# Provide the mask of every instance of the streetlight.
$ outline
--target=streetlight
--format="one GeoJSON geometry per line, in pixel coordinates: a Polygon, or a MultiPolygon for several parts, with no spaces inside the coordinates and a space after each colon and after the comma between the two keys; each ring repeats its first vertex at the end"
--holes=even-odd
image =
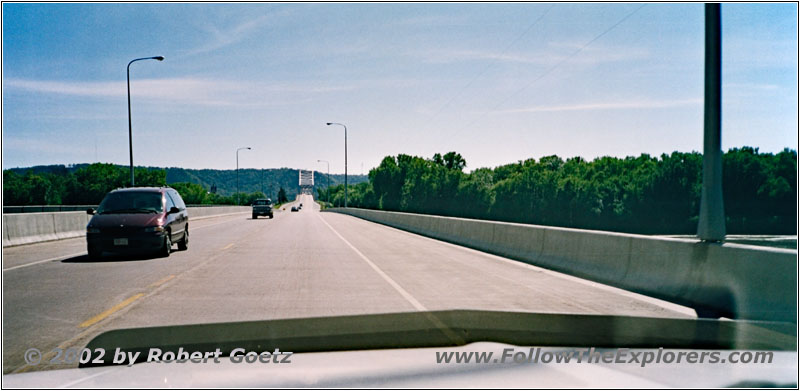
{"type": "Polygon", "coordinates": [[[327,184],[327,202],[330,203],[330,168],[329,161],[325,160],[317,160],[317,162],[325,162],[327,165],[327,174],[326,178],[327,184]]]}
{"type": "Polygon", "coordinates": [[[239,200],[239,163],[238,154],[240,150],[246,149],[247,150],[251,150],[251,147],[241,147],[243,148],[238,148],[236,151],[236,168],[237,188],[237,205],[238,207],[240,203],[239,200]]]}
{"type": "Polygon", "coordinates": [[[347,208],[348,177],[347,172],[347,129],[345,125],[340,123],[331,123],[330,122],[326,123],[328,126],[333,125],[339,125],[343,127],[344,127],[345,147],[345,186],[344,191],[345,189],[344,198],[344,207],[347,208]]]}
{"type": "Polygon", "coordinates": [[[726,222],[723,199],[722,171],[721,128],[721,32],[721,17],[720,4],[705,4],[705,75],[704,98],[704,140],[701,202],[698,221],[697,235],[701,240],[717,242],[725,240],[726,231],[726,222]]]}
{"type": "Polygon", "coordinates": [[[133,162],[132,139],[131,110],[130,99],[130,65],[134,62],[144,60],[149,60],[151,59],[159,61],[163,61],[165,57],[161,56],[138,58],[131,61],[129,63],[127,66],[127,90],[128,108],[129,130],[129,145],[130,161],[130,165],[131,187],[134,187],[134,169],[133,162]]]}

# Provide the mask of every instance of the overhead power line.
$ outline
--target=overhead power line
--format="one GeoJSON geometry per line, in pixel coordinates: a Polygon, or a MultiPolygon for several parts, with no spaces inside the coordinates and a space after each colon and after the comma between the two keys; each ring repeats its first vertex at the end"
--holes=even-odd
{"type": "MultiPolygon", "coordinates": [[[[497,63],[498,59],[493,60],[477,74],[452,97],[434,113],[430,120],[432,120],[438,116],[443,110],[453,102],[478,79],[497,63]]],[[[554,4],[549,7],[520,34],[508,45],[505,48],[497,57],[501,57],[523,37],[529,33],[549,12],[554,6],[554,4]]]]}
{"type": "MultiPolygon", "coordinates": [[[[494,111],[531,86],[551,73],[559,67],[574,57],[594,42],[601,38],[624,22],[647,5],[643,4],[632,11],[593,38],[569,55],[545,71],[537,77],[502,100],[497,104],[487,111],[487,113],[494,111]]],[[[486,114],[483,115],[470,122],[468,125],[461,127],[447,137],[449,139],[456,135],[463,129],[471,127],[484,118],[486,114]]]]}

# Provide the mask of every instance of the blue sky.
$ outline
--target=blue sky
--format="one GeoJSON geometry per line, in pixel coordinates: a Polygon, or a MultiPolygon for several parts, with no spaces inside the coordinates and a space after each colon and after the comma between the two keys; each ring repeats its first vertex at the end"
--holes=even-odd
{"type": "MultiPolygon", "coordinates": [[[[349,173],[366,172],[385,156],[405,153],[429,157],[436,152],[459,151],[471,169],[553,154],[588,158],[702,150],[703,46],[703,4],[452,4],[8,4],[3,5],[3,167],[94,162],[128,163],[125,65],[133,58],[163,55],[166,61],[140,61],[130,67],[135,165],[233,169],[236,147],[251,146],[254,150],[240,152],[241,167],[289,167],[324,170],[318,159],[330,160],[332,172],[344,172],[342,128],[325,126],[325,121],[348,124],[349,173]]],[[[773,153],[798,143],[797,5],[787,4],[723,4],[723,147],[754,146],[773,153]]]]}

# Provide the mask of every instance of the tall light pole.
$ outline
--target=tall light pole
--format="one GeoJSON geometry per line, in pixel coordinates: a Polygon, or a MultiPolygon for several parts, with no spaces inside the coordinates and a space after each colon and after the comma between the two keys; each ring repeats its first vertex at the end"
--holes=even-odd
{"type": "Polygon", "coordinates": [[[326,178],[327,186],[327,192],[326,190],[327,196],[327,202],[330,203],[330,166],[329,161],[325,160],[317,160],[317,162],[325,162],[327,165],[327,174],[326,178]]]}
{"type": "Polygon", "coordinates": [[[243,148],[238,148],[236,151],[236,168],[237,188],[237,207],[240,203],[239,196],[239,162],[238,155],[240,150],[251,150],[251,147],[241,147],[243,148]]]}
{"type": "Polygon", "coordinates": [[[721,17],[720,4],[705,4],[705,75],[703,176],[701,199],[697,235],[703,241],[724,241],[726,233],[726,221],[723,202],[722,174],[721,127],[721,17]]]}
{"type": "Polygon", "coordinates": [[[327,126],[334,125],[341,125],[344,129],[344,134],[345,146],[344,150],[345,154],[345,184],[344,191],[345,189],[344,196],[344,207],[347,208],[347,201],[348,185],[347,162],[347,129],[345,125],[340,123],[329,123],[331,122],[325,124],[329,125],[327,126]]]}
{"type": "Polygon", "coordinates": [[[133,161],[132,138],[132,126],[131,115],[130,92],[130,65],[134,62],[144,60],[151,60],[164,61],[164,56],[156,56],[152,57],[138,58],[133,60],[128,63],[127,68],[127,92],[128,108],[129,130],[129,143],[130,165],[131,187],[134,187],[134,168],[133,161]]]}

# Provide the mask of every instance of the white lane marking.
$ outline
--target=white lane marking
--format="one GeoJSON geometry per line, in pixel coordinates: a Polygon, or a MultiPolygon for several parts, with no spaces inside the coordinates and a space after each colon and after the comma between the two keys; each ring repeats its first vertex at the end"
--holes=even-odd
{"type": "Polygon", "coordinates": [[[362,253],[341,235],[319,215],[317,215],[323,223],[358,255],[363,260],[399,293],[415,308],[419,311],[428,311],[426,307],[425,307],[409,293],[371,261],[362,253]]]}
{"type": "Polygon", "coordinates": [[[87,254],[85,252],[76,253],[67,255],[63,255],[42,260],[28,263],[21,265],[16,266],[3,269],[1,270],[4,272],[22,268],[48,262],[51,262],[57,260],[70,258],[79,256],[87,254]]]}
{"type": "Polygon", "coordinates": [[[391,230],[448,246],[481,255],[486,258],[497,260],[526,269],[544,273],[549,275],[620,295],[657,306],[669,310],[693,317],[697,317],[696,311],[692,308],[641,294],[612,286],[570,275],[512,259],[505,258],[500,256],[433,238],[400,229],[354,216],[348,215],[341,213],[336,214],[352,217],[365,222],[376,224],[391,230]]]}

